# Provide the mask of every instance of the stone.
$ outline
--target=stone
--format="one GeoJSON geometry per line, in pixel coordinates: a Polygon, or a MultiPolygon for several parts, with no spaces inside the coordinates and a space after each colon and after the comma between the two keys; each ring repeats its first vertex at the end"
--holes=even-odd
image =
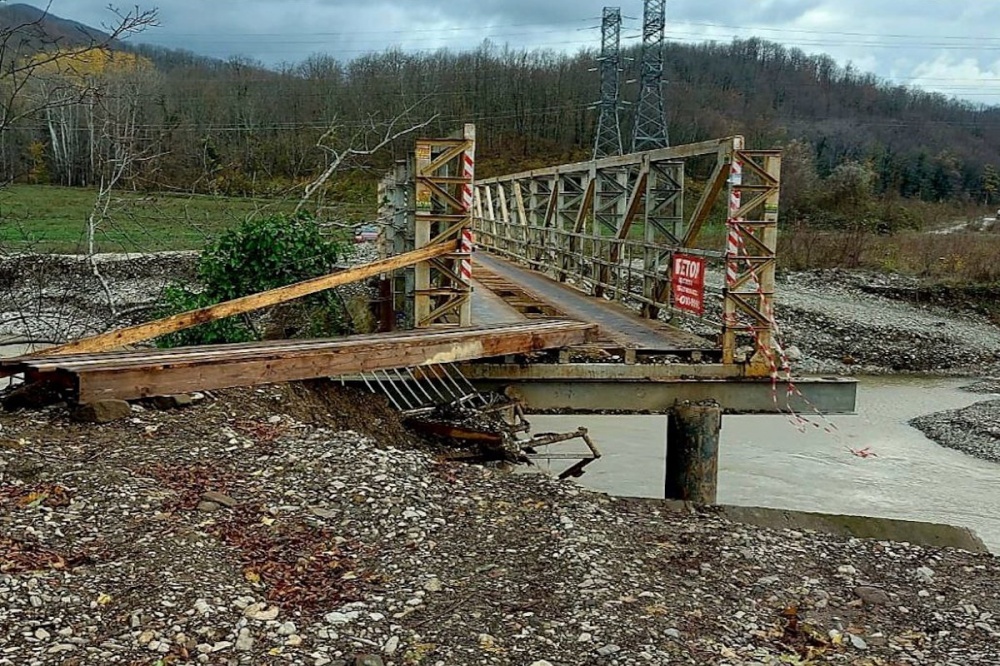
{"type": "Polygon", "coordinates": [[[890,596],[883,589],[867,586],[859,586],[854,589],[854,594],[866,604],[875,605],[888,605],[891,601],[890,596]]]}
{"type": "Polygon", "coordinates": [[[208,512],[212,512],[217,511],[222,508],[220,505],[214,502],[204,501],[200,501],[196,507],[197,511],[208,512]]]}
{"type": "Polygon", "coordinates": [[[131,416],[131,407],[127,401],[110,399],[96,401],[80,405],[71,412],[71,419],[77,422],[100,424],[108,423],[127,418],[131,416]]]}
{"type": "Polygon", "coordinates": [[[933,580],[935,573],[932,568],[926,567],[921,567],[916,570],[916,575],[919,580],[925,583],[929,583],[933,580]]]}
{"type": "Polygon", "coordinates": [[[295,623],[291,621],[285,621],[278,629],[278,634],[280,635],[289,636],[295,634],[297,630],[295,623]]]}
{"type": "Polygon", "coordinates": [[[432,578],[424,583],[423,588],[425,591],[432,592],[438,592],[443,589],[443,585],[441,581],[437,578],[432,578]]]}
{"type": "Polygon", "coordinates": [[[550,662],[546,660],[539,660],[534,662],[533,662],[529,665],[532,666],[552,666],[554,665],[550,662]]]}
{"type": "Polygon", "coordinates": [[[43,628],[39,628],[35,630],[34,635],[38,640],[46,640],[52,636],[48,631],[43,628]]]}
{"type": "MultiPolygon", "coordinates": [[[[279,608],[276,606],[266,607],[266,604],[261,603],[248,606],[243,615],[249,619],[261,621],[271,621],[276,619],[279,613],[279,608]]],[[[294,633],[295,629],[293,625],[290,633],[294,633]]]]}
{"type": "Polygon", "coordinates": [[[150,401],[155,408],[162,411],[181,409],[193,405],[195,401],[189,394],[179,394],[177,395],[157,396],[153,397],[150,401]]]}
{"type": "Polygon", "coordinates": [[[385,666],[382,658],[376,655],[372,655],[358,655],[355,660],[355,666],[385,666]]]}
{"type": "Polygon", "coordinates": [[[850,642],[856,649],[861,650],[866,650],[868,646],[866,641],[858,635],[853,634],[849,634],[850,642]]]}
{"type": "Polygon", "coordinates": [[[681,632],[675,628],[670,628],[665,631],[666,635],[672,639],[679,640],[682,636],[681,632]]]}
{"type": "Polygon", "coordinates": [[[331,612],[324,615],[324,620],[328,623],[334,625],[341,625],[350,623],[354,618],[347,614],[339,612],[331,612]]]}
{"type": "Polygon", "coordinates": [[[608,644],[601,647],[597,650],[598,654],[605,657],[610,656],[619,652],[621,648],[617,645],[613,644],[608,644]]]}
{"type": "Polygon", "coordinates": [[[253,648],[254,640],[248,628],[245,627],[240,630],[235,646],[236,650],[245,652],[249,651],[253,648]]]}
{"type": "Polygon", "coordinates": [[[391,636],[385,643],[383,647],[383,652],[388,655],[393,655],[399,649],[400,640],[398,636],[391,636]]]}
{"type": "Polygon", "coordinates": [[[233,508],[239,505],[237,500],[223,493],[209,490],[203,493],[201,497],[203,501],[211,502],[229,508],[233,508]]]}
{"type": "Polygon", "coordinates": [[[592,639],[592,634],[586,632],[579,634],[577,641],[583,643],[590,642],[592,639]]]}
{"type": "Polygon", "coordinates": [[[293,634],[288,636],[286,640],[285,644],[291,647],[296,647],[302,644],[303,640],[302,637],[297,634],[293,634]]]}

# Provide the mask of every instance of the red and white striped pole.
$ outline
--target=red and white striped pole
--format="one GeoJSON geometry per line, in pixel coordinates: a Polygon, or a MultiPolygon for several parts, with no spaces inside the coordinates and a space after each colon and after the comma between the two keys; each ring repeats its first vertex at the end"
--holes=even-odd
{"type": "Polygon", "coordinates": [[[468,217],[468,225],[462,229],[460,244],[460,251],[462,255],[460,269],[462,281],[471,285],[472,277],[472,255],[474,248],[474,240],[472,228],[474,193],[473,189],[475,169],[473,150],[469,149],[463,155],[463,177],[465,181],[462,186],[462,201],[465,212],[468,217]]]}

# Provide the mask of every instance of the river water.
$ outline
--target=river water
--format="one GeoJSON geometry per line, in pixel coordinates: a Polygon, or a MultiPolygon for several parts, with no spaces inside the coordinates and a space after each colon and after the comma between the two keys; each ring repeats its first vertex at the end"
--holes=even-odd
{"type": "MultiPolygon", "coordinates": [[[[906,423],[915,416],[963,407],[988,397],[959,390],[970,380],[902,377],[879,377],[860,380],[857,416],[813,417],[803,431],[787,416],[727,416],[723,422],[718,499],[720,503],[917,520],[971,527],[995,553],[1000,553],[1000,466],[939,446],[906,423]],[[860,458],[849,451],[868,447],[876,457],[860,458]]],[[[665,416],[545,416],[529,416],[534,432],[567,431],[582,425],[587,427],[604,456],[590,465],[579,483],[596,490],[624,496],[662,497],[665,443],[665,416]]],[[[26,352],[24,347],[0,346],[0,357],[26,352]]]]}
{"type": "MultiPolygon", "coordinates": [[[[862,515],[942,523],[971,527],[995,553],[1000,553],[1000,466],[939,446],[906,423],[911,418],[928,413],[963,407],[988,397],[959,390],[970,380],[902,377],[863,378],[859,384],[857,416],[828,417],[835,430],[831,433],[825,420],[814,417],[803,433],[788,416],[733,416],[724,418],[720,452],[719,503],[862,515]],[[868,447],[876,457],[860,458],[849,451],[868,447]]],[[[665,418],[661,416],[533,416],[529,417],[535,432],[570,430],[581,425],[588,428],[605,457],[591,464],[579,483],[593,489],[624,496],[662,497],[665,442],[665,418]]]]}

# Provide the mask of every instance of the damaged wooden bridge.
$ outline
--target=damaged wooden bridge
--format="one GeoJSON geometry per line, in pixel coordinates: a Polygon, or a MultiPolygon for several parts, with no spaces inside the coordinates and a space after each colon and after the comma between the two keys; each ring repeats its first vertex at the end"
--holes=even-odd
{"type": "MultiPolygon", "coordinates": [[[[406,413],[442,407],[432,396],[433,374],[418,369],[446,367],[455,384],[501,393],[526,410],[565,413],[637,413],[670,415],[669,458],[685,462],[668,466],[668,489],[678,498],[713,502],[719,428],[723,414],[854,413],[857,383],[844,378],[793,378],[781,343],[774,305],[781,152],[746,149],[740,136],[475,181],[475,129],[469,124],[457,138],[418,140],[414,153],[381,182],[379,194],[383,260],[221,304],[71,342],[39,354],[0,361],[0,376],[21,375],[30,386],[52,386],[72,401],[125,400],[222,388],[331,377],[383,394],[406,413]],[[121,349],[200,324],[253,311],[360,280],[379,280],[381,333],[330,340],[292,340],[172,349],[121,349]],[[704,185],[691,212],[684,211],[686,169],[704,185]],[[715,236],[703,233],[714,224],[715,236]]],[[[536,456],[531,441],[514,444],[520,457],[536,456]]],[[[426,426],[461,433],[462,424],[426,426]]],[[[467,395],[444,402],[462,406],[467,395]]],[[[583,431],[593,459],[599,455],[583,431]]]]}

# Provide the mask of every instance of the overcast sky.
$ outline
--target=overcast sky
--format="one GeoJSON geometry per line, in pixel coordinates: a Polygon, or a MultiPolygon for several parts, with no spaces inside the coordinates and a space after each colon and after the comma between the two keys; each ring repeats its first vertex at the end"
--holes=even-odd
{"type": "MultiPolygon", "coordinates": [[[[271,65],[298,61],[320,51],[345,60],[368,51],[398,46],[406,50],[460,49],[477,45],[485,38],[517,47],[543,47],[567,51],[598,45],[601,8],[605,3],[620,6],[624,17],[623,44],[636,43],[641,22],[642,0],[345,0],[160,0],[152,3],[130,0],[119,3],[129,9],[136,1],[144,8],[158,7],[161,26],[142,35],[139,40],[218,57],[246,55],[271,65]]],[[[668,40],[686,43],[757,36],[815,53],[828,53],[838,61],[903,84],[923,87],[978,103],[1000,104],[1000,3],[995,0],[777,0],[668,0],[668,40]]],[[[51,13],[96,26],[112,22],[107,0],[51,0],[51,13]]],[[[44,7],[45,1],[29,0],[29,4],[44,7]]]]}

